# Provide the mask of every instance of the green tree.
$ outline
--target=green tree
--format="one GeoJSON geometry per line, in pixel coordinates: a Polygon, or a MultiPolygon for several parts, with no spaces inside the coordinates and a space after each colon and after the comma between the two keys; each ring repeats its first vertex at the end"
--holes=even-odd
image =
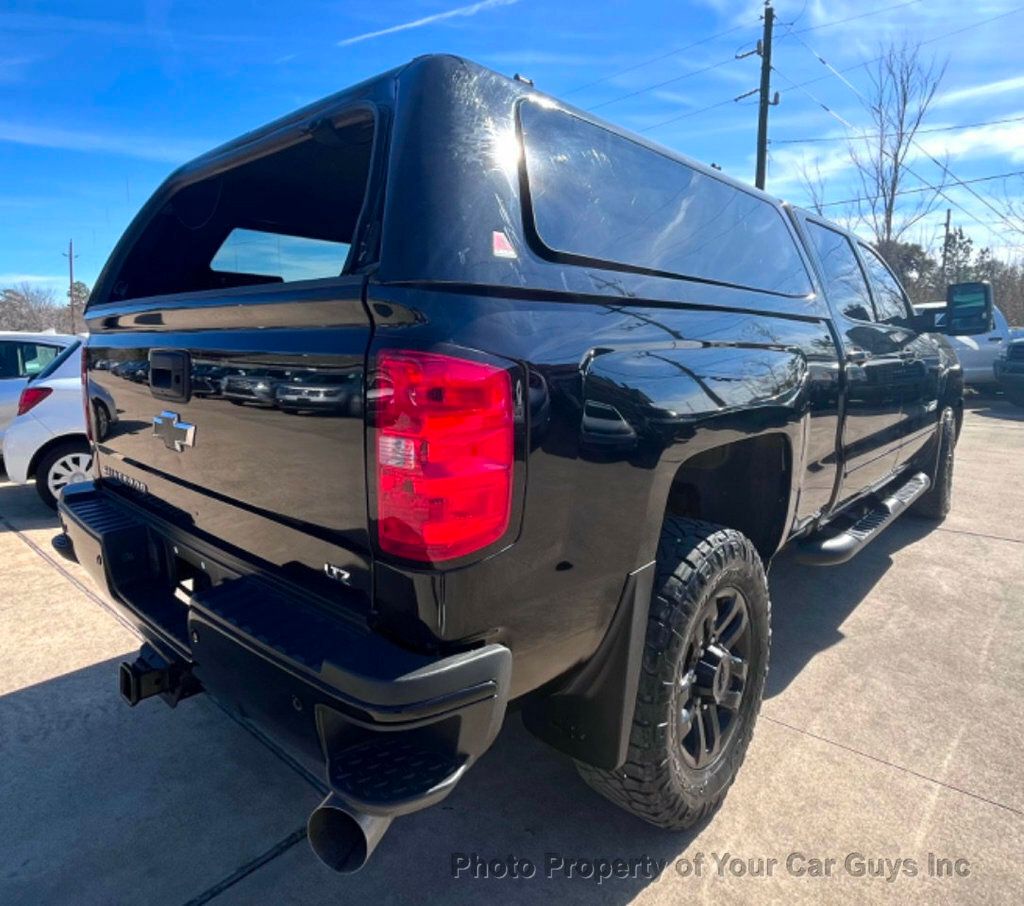
{"type": "Polygon", "coordinates": [[[917,303],[944,298],[944,293],[936,295],[936,286],[939,264],[920,244],[891,240],[877,246],[879,252],[893,270],[908,293],[912,302],[917,303]]]}
{"type": "Polygon", "coordinates": [[[77,333],[83,332],[87,329],[84,317],[84,310],[91,291],[88,285],[81,281],[76,281],[65,294],[70,303],[63,321],[66,332],[77,333]]]}
{"type": "Polygon", "coordinates": [[[974,241],[964,233],[963,229],[959,227],[949,233],[945,241],[945,253],[943,257],[945,262],[944,278],[946,283],[956,283],[968,281],[972,279],[974,260],[974,241]]]}

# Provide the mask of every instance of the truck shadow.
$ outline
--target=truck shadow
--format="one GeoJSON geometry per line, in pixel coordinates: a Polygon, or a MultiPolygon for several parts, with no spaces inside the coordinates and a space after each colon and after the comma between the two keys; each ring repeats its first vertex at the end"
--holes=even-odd
{"type": "Polygon", "coordinates": [[[810,567],[797,563],[794,554],[785,550],[773,563],[769,581],[773,611],[771,664],[764,696],[771,697],[782,692],[814,656],[841,641],[843,637],[840,627],[853,610],[862,602],[892,565],[892,555],[897,551],[923,538],[935,529],[935,523],[910,516],[898,520],[851,561],[835,567],[810,567]]]}
{"type": "MultiPolygon", "coordinates": [[[[206,896],[302,827],[322,794],[204,696],[188,700],[172,711],[155,699],[129,711],[117,696],[114,680],[118,657],[0,696],[5,772],[0,809],[5,814],[6,868],[0,876],[2,902],[50,902],[73,889],[81,902],[125,902],[145,889],[155,902],[181,902],[206,896]]],[[[685,854],[700,828],[678,833],[656,829],[623,812],[588,789],[567,759],[530,736],[513,712],[494,746],[443,804],[397,820],[366,867],[355,876],[338,876],[320,864],[304,841],[283,850],[235,892],[242,898],[267,884],[284,899],[312,904],[344,901],[478,903],[484,896],[495,902],[546,903],[551,901],[626,904],[653,882],[676,884],[675,861],[685,854]],[[592,866],[596,860],[647,860],[652,869],[598,883],[592,866]],[[510,857],[530,862],[537,874],[519,880],[502,875],[510,857]],[[453,867],[459,853],[475,868],[458,873],[453,867]],[[569,876],[570,861],[588,860],[580,866],[569,876]]]]}
{"type": "Polygon", "coordinates": [[[969,410],[973,416],[992,419],[1020,422],[1024,422],[1024,408],[1016,406],[1004,397],[991,395],[975,395],[965,398],[965,409],[969,410]]]}

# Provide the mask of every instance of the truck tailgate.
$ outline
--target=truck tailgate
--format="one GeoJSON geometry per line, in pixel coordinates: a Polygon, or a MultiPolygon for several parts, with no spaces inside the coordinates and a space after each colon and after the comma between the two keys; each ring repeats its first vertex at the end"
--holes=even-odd
{"type": "Polygon", "coordinates": [[[313,289],[275,287],[237,299],[229,293],[196,301],[167,299],[104,310],[95,321],[88,351],[89,380],[110,393],[119,415],[106,437],[96,438],[98,475],[108,484],[191,531],[227,545],[299,582],[325,583],[325,572],[356,588],[369,588],[363,417],[365,355],[370,335],[361,278],[354,277],[313,289]],[[172,382],[170,372],[185,367],[187,388],[172,382]]]}

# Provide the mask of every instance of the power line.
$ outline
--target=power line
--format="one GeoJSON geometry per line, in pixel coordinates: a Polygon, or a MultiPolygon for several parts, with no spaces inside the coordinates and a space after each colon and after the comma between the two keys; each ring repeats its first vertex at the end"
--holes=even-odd
{"type": "Polygon", "coordinates": [[[684,52],[688,50],[751,27],[746,25],[738,25],[729,29],[704,38],[682,47],[643,61],[609,74],[590,82],[564,92],[565,95],[571,95],[620,76],[684,52]]]}
{"type": "MultiPolygon", "coordinates": [[[[1024,169],[1000,174],[996,174],[964,180],[964,184],[971,184],[991,181],[1019,176],[1024,176],[1024,169]]],[[[881,196],[858,197],[824,203],[817,206],[823,208],[858,203],[856,202],[878,200],[881,196]]],[[[934,187],[925,185],[898,191],[893,196],[899,196],[934,191],[934,187]]],[[[1000,223],[1003,221],[990,221],[988,223],[1000,223]]]]}
{"type": "MultiPolygon", "coordinates": [[[[921,42],[919,46],[925,46],[963,33],[973,29],[1010,16],[1024,10],[1024,6],[1020,6],[999,14],[985,19],[979,20],[963,27],[940,34],[921,42]]],[[[837,70],[840,73],[846,73],[878,62],[884,58],[880,55],[837,70]]],[[[792,84],[789,90],[802,89],[826,80],[830,77],[828,73],[800,83],[792,84]]]]}
{"type": "MultiPolygon", "coordinates": [[[[1006,226],[1015,231],[1024,232],[1023,230],[1011,221],[989,201],[965,183],[944,164],[915,139],[912,133],[909,137],[909,142],[942,170],[945,175],[959,185],[963,187],[974,197],[997,216],[1003,219],[1006,226]]],[[[823,65],[867,106],[870,108],[871,104],[858,88],[854,85],[820,55],[798,36],[796,36],[798,41],[823,65]]],[[[913,174],[912,170],[904,164],[905,168],[913,174]]],[[[940,192],[948,201],[948,196],[940,192]]]]}
{"type": "MultiPolygon", "coordinates": [[[[985,226],[975,215],[946,194],[943,190],[933,185],[917,173],[908,165],[904,163],[903,168],[927,189],[933,191],[959,210],[969,218],[980,225],[985,226]]],[[[790,82],[792,89],[799,89],[827,113],[841,123],[846,129],[856,132],[857,128],[815,96],[802,85],[795,84],[786,75],[775,68],[775,72],[786,81],[790,82]]],[[[873,198],[858,199],[865,201],[877,200],[881,195],[873,198]]],[[[1018,229],[1007,221],[1006,224],[1015,230],[1018,229]]]]}
{"type": "MultiPolygon", "coordinates": [[[[918,130],[916,134],[930,134],[947,132],[987,126],[1013,123],[1018,122],[1024,122],[1024,116],[941,127],[918,130]]],[[[772,140],[772,145],[816,143],[840,141],[849,141],[848,136],[824,136],[822,137],[809,137],[792,139],[772,140]]],[[[867,139],[875,139],[883,137],[880,133],[860,136],[867,139]]]]}
{"type": "MultiPolygon", "coordinates": [[[[649,132],[680,121],[733,103],[737,98],[728,98],[712,104],[674,116],[636,131],[643,133],[649,132]]],[[[975,22],[961,28],[940,34],[921,42],[921,47],[1007,17],[1023,10],[1024,6],[1020,6],[1003,13],[975,22]]],[[[921,0],[909,0],[904,3],[877,9],[843,19],[825,23],[797,31],[786,32],[795,36],[811,30],[818,30],[911,5],[921,0]]],[[[791,83],[789,90],[797,90],[827,80],[829,73],[801,83],[794,83],[787,78],[786,81],[791,83]]],[[[882,56],[878,56],[852,65],[837,71],[843,74],[881,61],[882,56]]],[[[749,26],[738,26],[734,28],[696,43],[705,43],[715,38],[723,36],[749,26]]],[[[622,72],[605,77],[574,90],[574,92],[614,77],[622,72]]],[[[653,62],[689,48],[683,48],[646,62],[653,62]]],[[[831,113],[835,113],[815,98],[815,102],[831,113]]],[[[648,88],[631,94],[633,96],[658,86],[649,86],[648,88]]],[[[716,68],[730,61],[721,61],[710,68],[716,68]]],[[[642,63],[631,69],[648,64],[642,63]]],[[[613,99],[620,100],[624,98],[613,99]]]]}
{"type": "Polygon", "coordinates": [[[647,86],[588,107],[587,110],[593,111],[613,104],[663,87],[721,67],[735,61],[735,56],[722,60],[699,69],[690,71],[679,76],[673,77],[655,84],[647,86]]]}
{"type": "Polygon", "coordinates": [[[707,106],[675,116],[655,124],[643,128],[638,130],[640,132],[648,132],[664,126],[735,102],[738,99],[732,98],[728,98],[707,106]]]}
{"type": "Polygon", "coordinates": [[[802,34],[831,27],[838,25],[907,7],[922,2],[922,0],[908,0],[905,2],[876,9],[841,19],[828,22],[794,31],[792,30],[787,31],[785,36],[802,34]]]}
{"type": "MultiPolygon", "coordinates": [[[[823,29],[858,19],[864,18],[912,5],[922,0],[908,0],[908,2],[875,9],[842,19],[824,23],[797,31],[788,31],[785,36],[792,34],[797,35],[802,34],[808,31],[823,29]]],[[[729,98],[689,112],[672,117],[651,126],[638,130],[642,132],[648,132],[679,121],[726,105],[733,102],[736,98],[729,98]]],[[[923,43],[931,43],[967,30],[1007,16],[1024,9],[1023,6],[1007,12],[975,23],[971,25],[933,38],[923,43]]],[[[818,77],[803,83],[790,85],[792,89],[801,88],[827,79],[828,75],[818,77]]],[[[881,56],[861,62],[841,71],[845,72],[865,66],[882,59],[881,56]]],[[[749,26],[737,26],[728,32],[724,32],[712,37],[719,37],[749,26]]],[[[651,90],[660,86],[652,86],[627,96],[634,96],[647,90],[651,90]]],[[[710,68],[717,68],[729,61],[721,61],[710,68]]],[[[602,81],[615,76],[611,75],[597,81],[602,81]]],[[[664,59],[669,54],[655,59],[664,59]]],[[[712,39],[710,38],[698,43],[703,43],[712,39]]],[[[624,98],[617,98],[618,101],[624,98]]]]}

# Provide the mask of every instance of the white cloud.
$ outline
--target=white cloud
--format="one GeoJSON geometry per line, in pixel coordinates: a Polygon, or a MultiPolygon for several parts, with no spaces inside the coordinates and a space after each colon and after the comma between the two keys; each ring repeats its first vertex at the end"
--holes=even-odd
{"type": "Polygon", "coordinates": [[[490,53],[484,53],[479,56],[480,60],[499,65],[520,66],[533,65],[540,66],[545,65],[571,67],[580,66],[606,66],[622,62],[629,59],[625,57],[596,54],[567,53],[558,51],[527,50],[511,51],[502,50],[490,53]]]}
{"type": "Polygon", "coordinates": [[[933,106],[938,107],[960,103],[969,100],[975,100],[1024,88],[1024,75],[1015,77],[989,82],[947,92],[936,97],[933,106]]]}
{"type": "Polygon", "coordinates": [[[0,141],[22,145],[117,155],[163,163],[181,164],[215,146],[217,142],[192,141],[137,135],[121,135],[5,121],[0,120],[0,141]]]}
{"type": "Polygon", "coordinates": [[[338,46],[345,46],[407,30],[418,28],[456,17],[469,17],[488,9],[515,4],[520,0],[481,0],[479,2],[438,13],[396,25],[337,41],[338,46]]]}
{"type": "Polygon", "coordinates": [[[66,289],[68,282],[68,275],[42,275],[27,273],[15,273],[0,273],[0,287],[7,288],[28,284],[34,287],[49,289],[66,289]]]}
{"type": "Polygon", "coordinates": [[[0,59],[0,85],[21,83],[26,80],[29,67],[40,60],[41,56],[26,56],[22,56],[0,59]]]}
{"type": "Polygon", "coordinates": [[[918,140],[919,145],[929,153],[941,159],[945,154],[954,160],[960,159],[1002,157],[1015,164],[1024,161],[1024,122],[996,124],[958,131],[954,133],[944,133],[924,135],[918,140]]]}

